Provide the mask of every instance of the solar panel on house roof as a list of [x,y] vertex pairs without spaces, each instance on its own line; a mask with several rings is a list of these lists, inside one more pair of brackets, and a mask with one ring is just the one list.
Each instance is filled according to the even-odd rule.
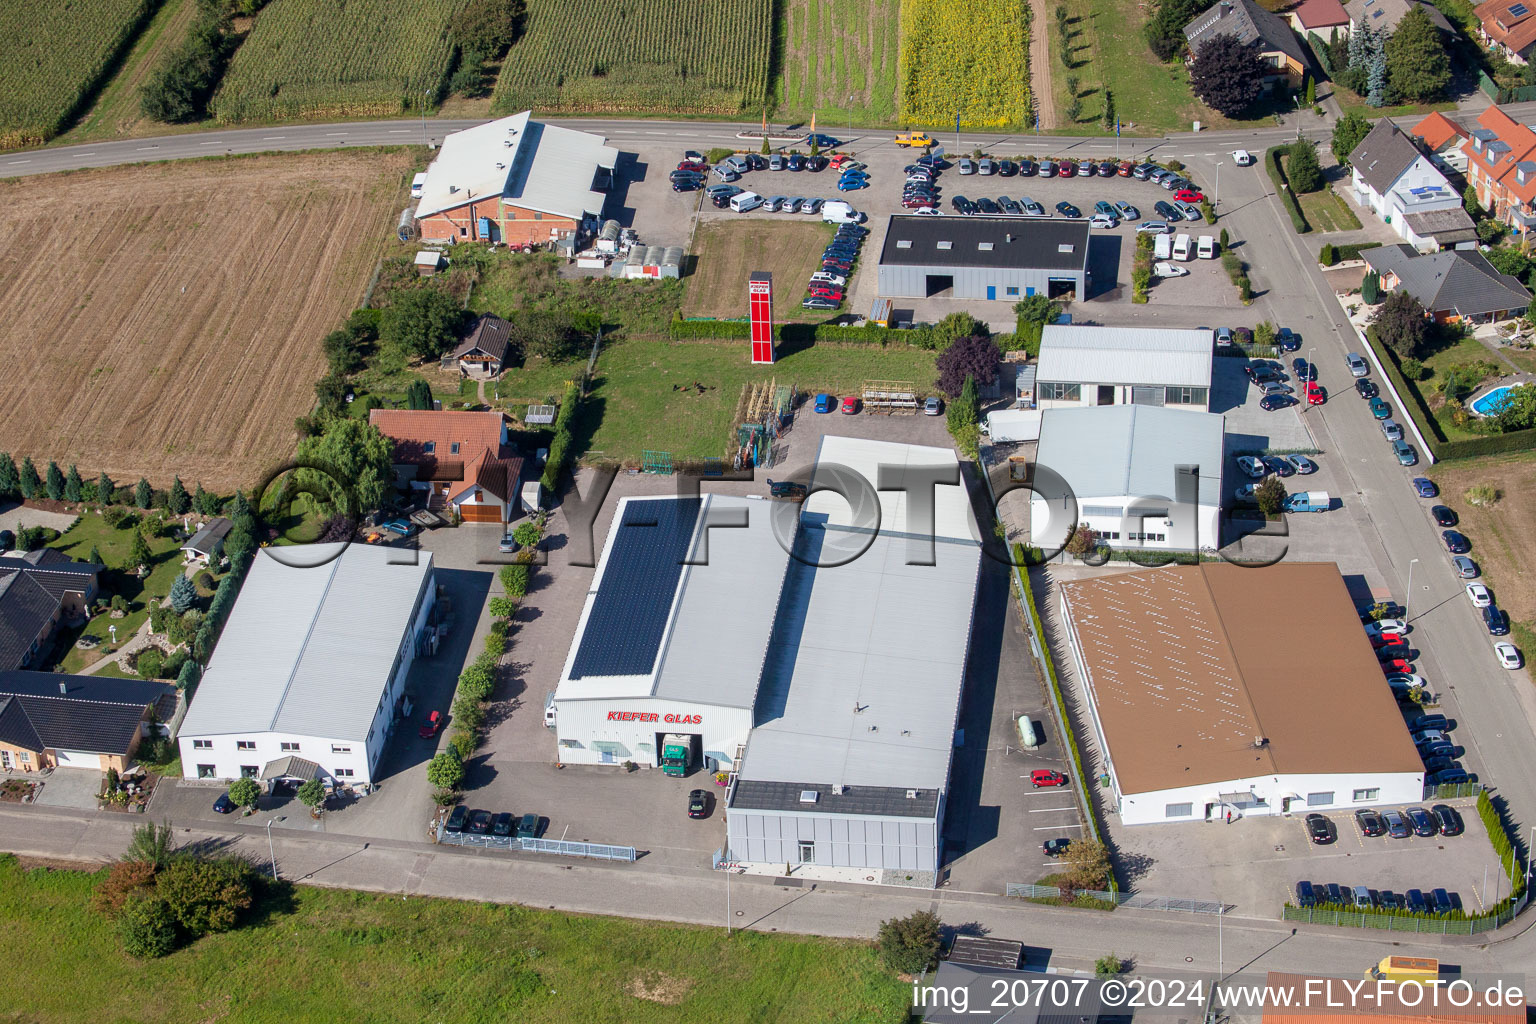
[[698,498],[663,502],[630,502],[615,529],[619,532],[611,548],[569,677],[642,675],[652,672],[702,503]]

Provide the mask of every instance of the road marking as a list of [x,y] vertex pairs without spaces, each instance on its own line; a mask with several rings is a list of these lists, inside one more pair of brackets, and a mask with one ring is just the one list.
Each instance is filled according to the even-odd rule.
[[637,130],[625,129],[615,129],[614,132],[616,134],[638,134]]
[[222,143],[219,141],[206,141],[197,143],[202,146],[217,145]]
[[336,133],[326,133],[327,137],[345,136],[349,133],[343,132],[338,132]]
[[262,141],[279,140],[284,139],[286,136],[276,136],[272,137],[262,137]]
[[1053,830],[1063,828],[1079,828],[1084,827],[1079,823],[1074,823],[1051,826],[1045,826],[1035,827],[1031,830],[1038,831]]
[[667,133],[656,131],[646,131],[645,134],[659,136],[667,134]]
[[18,160],[8,161],[8,164],[14,165],[17,164],[24,164],[32,162],[30,159],[25,159],[23,160]]
[[1030,809],[1027,813],[1043,813],[1055,811],[1074,811],[1077,809],[1073,806],[1068,806],[1066,807],[1035,809]]
[[147,151],[154,150],[160,148],[157,146],[150,146],[148,147],[138,147],[136,151]]
[[388,133],[406,133],[410,131],[409,129],[398,129],[394,130],[388,130]]

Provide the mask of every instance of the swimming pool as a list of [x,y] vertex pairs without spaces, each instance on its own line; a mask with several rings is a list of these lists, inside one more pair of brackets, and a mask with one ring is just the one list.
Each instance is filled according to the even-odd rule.
[[1470,410],[1478,415],[1486,417],[1498,415],[1508,400],[1508,395],[1514,388],[1524,386],[1520,384],[1497,387],[1470,403]]

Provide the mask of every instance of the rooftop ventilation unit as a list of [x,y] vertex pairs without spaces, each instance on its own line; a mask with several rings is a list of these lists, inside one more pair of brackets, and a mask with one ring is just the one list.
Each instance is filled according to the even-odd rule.
[[917,799],[918,793],[917,789],[906,789],[906,798],[913,800]]
[[834,784],[831,788],[832,795],[843,795],[845,791],[845,787],[841,784]]
[[990,242],[979,242],[977,247],[979,251],[992,251],[994,247],[994,243]]
[[1058,253],[1072,253],[1075,248],[1073,244],[1069,243],[1063,243],[1058,245]]
[[896,248],[901,249],[908,249],[912,248],[912,244],[911,240],[905,239],[901,239],[896,241]]

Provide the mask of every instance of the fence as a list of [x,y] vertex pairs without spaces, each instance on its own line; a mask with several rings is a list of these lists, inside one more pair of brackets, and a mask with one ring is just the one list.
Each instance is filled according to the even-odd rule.
[[1346,910],[1315,908],[1299,908],[1287,903],[1283,909],[1282,919],[1287,921],[1403,932],[1470,935],[1490,932],[1512,921],[1527,905],[1529,894],[1523,892],[1517,900],[1504,902],[1487,916],[1472,919],[1403,914],[1370,914]]
[[1476,798],[1484,789],[1481,783],[1467,782],[1463,783],[1434,785],[1426,783],[1423,799],[1427,801],[1432,800],[1442,800],[1462,798]]
[[[1076,890],[1075,896],[1127,908],[1215,915],[1224,913],[1225,908],[1223,904],[1213,901],[1146,895],[1132,892],[1084,890]],[[1063,891],[1055,886],[1020,883],[1006,883],[1005,896],[1024,899],[1060,899]]]
[[1479,71],[1478,84],[1480,89],[1498,104],[1503,104],[1517,102],[1524,102],[1536,99],[1536,86],[1501,87],[1488,76],[1485,72]]
[[552,854],[598,860],[634,862],[637,858],[637,849],[632,847],[572,841],[500,836],[462,832],[449,834],[439,826],[437,836],[438,843],[468,847]]

